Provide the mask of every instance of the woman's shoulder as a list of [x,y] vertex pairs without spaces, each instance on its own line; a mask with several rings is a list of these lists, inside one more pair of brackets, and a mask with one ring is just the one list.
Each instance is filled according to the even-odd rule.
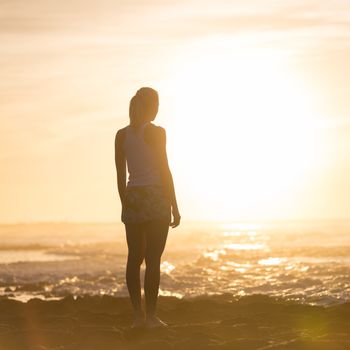
[[125,137],[128,126],[125,127],[118,130],[117,131],[115,135],[115,143],[117,143],[122,142]]
[[126,126],[122,128],[118,130],[117,129],[116,136],[117,137],[119,137],[126,133],[126,131],[128,127],[129,126]]
[[158,126],[152,123],[149,123],[145,129],[145,139],[150,141],[157,142],[164,140],[166,136],[166,132],[164,128],[160,126]]
[[147,128],[146,126],[145,132],[151,135],[156,136],[160,136],[165,135],[166,132],[164,128],[160,126],[156,125],[152,123],[148,123]]

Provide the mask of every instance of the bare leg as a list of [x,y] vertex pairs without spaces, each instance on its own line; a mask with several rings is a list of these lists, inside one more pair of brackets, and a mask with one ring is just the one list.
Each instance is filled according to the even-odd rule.
[[144,285],[146,306],[146,315],[148,320],[155,319],[156,306],[158,297],[160,278],[160,270],[161,256],[164,250],[167,238],[169,227],[168,223],[152,221],[152,222],[147,223],[145,234],[146,240],[146,250],[145,254],[146,268]]
[[135,224],[126,224],[126,235],[128,247],[128,257],[126,271],[126,281],[132,305],[133,305],[135,316],[134,326],[140,325],[144,320],[144,313],[142,308],[141,299],[140,269],[140,268],[145,256],[145,249],[146,245],[145,236],[145,225]]

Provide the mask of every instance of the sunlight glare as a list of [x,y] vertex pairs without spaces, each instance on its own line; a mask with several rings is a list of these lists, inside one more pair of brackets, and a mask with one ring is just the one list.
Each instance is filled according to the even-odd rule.
[[199,56],[190,62],[180,62],[176,73],[169,83],[169,88],[173,97],[173,124],[176,134],[182,135],[174,153],[175,162],[181,165],[183,169],[191,169],[191,175],[181,180],[185,182],[192,195],[212,203],[210,213],[219,219],[230,215],[235,206],[247,210],[249,214],[255,214],[262,205],[266,208],[271,200],[277,201],[293,193],[299,182],[310,169],[316,145],[316,136],[313,129],[313,116],[310,98],[302,86],[281,61],[271,53],[248,52],[250,53],[221,56],[214,53]]

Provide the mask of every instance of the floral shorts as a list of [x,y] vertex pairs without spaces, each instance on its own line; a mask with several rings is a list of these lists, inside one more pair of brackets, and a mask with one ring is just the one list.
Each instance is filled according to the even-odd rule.
[[169,200],[165,197],[164,192],[162,187],[157,185],[149,185],[147,186],[133,186],[127,187],[126,191],[125,202],[122,209],[122,222],[125,224],[136,224],[154,220],[163,221],[170,223],[171,219],[171,206]]

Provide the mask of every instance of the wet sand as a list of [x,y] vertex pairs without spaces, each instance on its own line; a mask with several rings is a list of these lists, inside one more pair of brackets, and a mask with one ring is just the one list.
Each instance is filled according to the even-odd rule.
[[26,303],[7,299],[0,299],[0,350],[11,350],[71,350],[148,349],[184,349],[213,349],[265,350],[269,349],[324,350],[350,350],[350,303],[338,305],[326,308],[315,306],[297,304],[260,295],[255,295],[238,299],[228,295],[180,299],[172,297],[160,297],[158,311],[159,316],[169,324],[168,329],[148,330],[130,330],[131,310],[128,298],[85,296],[76,298],[70,297],[57,301],[45,301],[33,299]]

